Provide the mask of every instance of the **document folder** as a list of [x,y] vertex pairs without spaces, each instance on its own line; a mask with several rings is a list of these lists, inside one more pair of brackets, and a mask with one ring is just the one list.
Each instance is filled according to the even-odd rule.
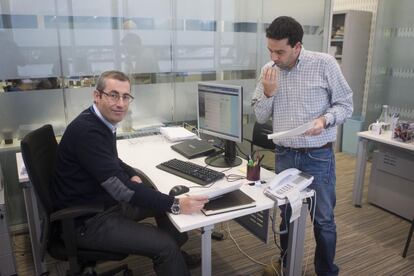
[[235,191],[225,194],[217,198],[211,200],[206,204],[202,210],[203,213],[207,216],[228,212],[248,208],[255,207],[256,203],[250,196],[246,195],[243,191],[239,190],[235,190]]

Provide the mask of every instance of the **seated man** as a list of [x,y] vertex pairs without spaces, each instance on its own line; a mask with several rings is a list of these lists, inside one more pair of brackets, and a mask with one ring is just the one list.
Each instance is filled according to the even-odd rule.
[[[188,238],[186,233],[179,233],[169,220],[165,212],[189,214],[200,210],[208,200],[205,196],[191,196],[179,199],[159,192],[142,182],[133,168],[124,163],[118,158],[115,133],[117,125],[126,115],[129,104],[133,99],[130,93],[130,80],[124,73],[116,71],[108,71],[101,74],[97,84],[96,89],[93,93],[94,104],[83,112],[69,124],[63,136],[58,148],[54,187],[52,194],[55,209],[57,210],[75,205],[96,203],[105,207],[105,211],[76,221],[76,232],[79,245],[84,248],[131,254],[143,255],[152,258],[157,275],[190,275],[185,261],[195,259],[179,250]],[[148,224],[135,222],[154,215],[158,228]]]

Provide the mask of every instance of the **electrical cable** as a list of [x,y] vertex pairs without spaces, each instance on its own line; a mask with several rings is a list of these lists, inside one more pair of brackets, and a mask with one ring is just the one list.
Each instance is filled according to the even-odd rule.
[[[272,256],[270,261],[272,269],[274,270],[277,275],[278,276],[279,276],[279,272],[284,273],[281,271],[278,272],[275,266],[274,265],[274,260],[276,257],[276,255],[273,256],[273,258]],[[282,270],[282,266],[278,267],[281,269],[279,270]]]
[[242,175],[232,174],[230,174],[226,176],[226,180],[229,182],[232,182],[240,180],[247,178],[246,177]]
[[236,147],[239,152],[246,158],[244,159],[248,159],[249,157],[250,156],[246,154],[240,149],[239,145],[236,144]]
[[233,242],[241,253],[246,257],[252,261],[253,262],[261,265],[266,267],[268,265],[263,263],[259,261],[258,261],[250,256],[245,252],[243,251],[235,239],[232,235],[230,231],[229,223],[227,221],[227,229],[228,235]]

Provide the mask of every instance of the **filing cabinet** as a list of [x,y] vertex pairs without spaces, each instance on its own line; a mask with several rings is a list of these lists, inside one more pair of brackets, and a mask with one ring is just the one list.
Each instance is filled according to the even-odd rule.
[[368,202],[372,203],[409,220],[413,219],[414,201],[414,154],[409,152],[400,150],[394,147],[384,146],[380,146],[373,154],[373,158],[370,181],[368,188]]

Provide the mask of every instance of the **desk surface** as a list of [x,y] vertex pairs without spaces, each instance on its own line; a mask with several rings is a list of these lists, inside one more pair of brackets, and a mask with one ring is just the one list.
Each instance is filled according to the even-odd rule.
[[[119,156],[124,162],[143,171],[152,180],[159,191],[167,194],[174,185],[185,185],[189,187],[202,187],[194,183],[156,168],[155,166],[164,161],[175,158],[187,161],[187,159],[174,151],[169,147],[173,144],[160,135],[155,136],[148,136],[125,140],[118,140],[117,144]],[[212,216],[206,216],[200,212],[195,214],[187,215],[175,215],[169,214],[171,220],[179,231],[184,232],[194,229],[226,221],[256,212],[274,207],[275,202],[264,195],[263,192],[265,185],[261,187],[250,186],[246,184],[252,181],[243,180],[238,181],[244,184],[241,189],[256,201],[256,207],[239,210]],[[24,169],[24,164],[20,152],[17,152],[16,157],[20,183],[27,182],[28,178],[27,174]],[[245,175],[245,168],[247,164],[244,159],[242,165],[223,172],[227,175],[232,174]],[[261,171],[261,179],[269,183],[276,174],[262,168]],[[214,183],[214,187],[225,186],[229,183],[225,178]],[[193,159],[190,161],[205,166],[204,157],[201,158]],[[285,204],[285,200],[281,200],[276,203],[279,205]],[[217,169],[221,171],[226,169]],[[194,190],[199,188],[190,188]]]
[[383,134],[379,135],[372,134],[372,132],[368,131],[362,131],[364,132],[359,132],[356,134],[360,137],[379,142],[398,147],[400,148],[409,150],[414,151],[414,144],[413,142],[409,143],[405,143],[401,142],[391,139],[391,133],[392,132],[388,131]]
[[[189,161],[185,158],[174,151],[169,147],[173,144],[158,134],[157,136],[149,136],[126,140],[119,140],[117,143],[119,157],[126,163],[134,167],[138,168],[150,177],[159,191],[167,194],[172,187],[176,185],[185,185],[189,187],[200,186],[194,183],[156,168],[155,166],[164,161],[174,158]],[[256,207],[210,216],[206,216],[200,212],[195,214],[187,215],[175,215],[169,214],[171,220],[178,230],[183,232],[209,225],[211,225],[256,212],[274,207],[275,202],[267,197],[263,194],[263,187],[248,186],[247,183],[252,181],[243,180],[238,181],[244,184],[241,189],[256,201]],[[244,159],[242,165],[223,172],[227,175],[232,174],[245,175],[245,171],[242,169],[246,167],[246,162]],[[269,182],[275,175],[275,174],[262,168],[261,173],[261,179]],[[227,179],[222,179],[214,184],[215,187],[228,185]],[[191,162],[197,163],[201,165],[205,165],[204,158],[191,159]],[[278,204],[284,204],[284,202],[278,202]],[[221,171],[226,169],[217,169]]]
[[17,152],[16,155],[16,160],[18,176],[19,183],[21,183],[28,182],[29,180],[27,172],[25,168],[25,167],[21,152]]

